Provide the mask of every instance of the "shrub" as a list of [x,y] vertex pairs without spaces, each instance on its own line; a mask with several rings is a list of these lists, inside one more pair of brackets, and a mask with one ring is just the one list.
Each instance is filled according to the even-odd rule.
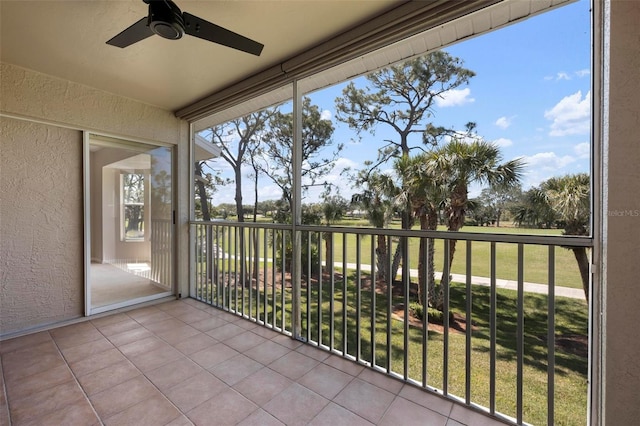
[[[434,308],[428,307],[428,322],[443,325],[444,314],[443,312]],[[409,308],[413,316],[422,321],[424,314],[424,306],[416,302],[411,302]],[[453,313],[450,311],[449,316],[450,321],[453,320]]]

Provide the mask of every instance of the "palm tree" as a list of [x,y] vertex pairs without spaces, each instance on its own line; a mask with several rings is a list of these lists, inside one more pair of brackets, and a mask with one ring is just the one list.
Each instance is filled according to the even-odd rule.
[[539,188],[532,188],[525,192],[519,204],[513,207],[511,211],[514,216],[514,223],[518,226],[522,226],[544,228],[550,228],[557,220],[557,214],[551,207],[548,202],[546,194]]
[[[403,177],[404,186],[403,194],[411,205],[411,210],[414,217],[418,218],[421,230],[436,230],[438,223],[438,212],[445,198],[444,188],[437,179],[428,165],[428,154],[422,154],[412,157],[405,156],[395,161],[394,168],[397,174]],[[433,238],[421,238],[419,247],[418,274],[418,302],[424,306],[429,303],[434,306],[442,306],[442,292],[436,294],[435,282],[434,259],[435,247]],[[426,298],[423,290],[426,284],[427,291]],[[427,262],[425,275],[425,252]]]
[[[340,220],[344,215],[348,206],[348,201],[339,195],[330,195],[330,187],[320,196],[323,198],[322,209],[322,215],[326,226],[331,226]],[[322,234],[325,242],[325,249],[327,270],[331,271],[330,266],[333,259],[333,252],[332,233],[328,232]]]
[[[466,212],[469,204],[468,189],[471,183],[487,184],[491,187],[498,188],[507,188],[519,184],[524,166],[523,161],[519,158],[503,162],[499,147],[492,143],[479,139],[469,142],[455,138],[441,148],[432,151],[429,155],[429,164],[433,172],[445,186],[448,194],[445,210],[446,219],[449,231],[459,231],[464,224]],[[454,257],[457,240],[449,240],[449,266],[451,266]]]
[[[394,211],[394,199],[398,193],[398,189],[395,184],[394,180],[389,176],[378,172],[367,173],[366,171],[362,171],[356,180],[356,185],[365,188],[362,192],[353,195],[352,202],[362,206],[371,225],[377,228],[387,228]],[[381,234],[377,236],[376,249],[375,248],[377,272],[376,277],[379,281],[386,279],[387,271],[387,265],[386,261],[388,250],[387,244],[385,236]]]
[[[541,184],[540,190],[544,194],[546,202],[557,215],[559,221],[563,223],[564,235],[584,236],[589,235],[590,207],[590,179],[588,174],[583,173],[551,178]],[[571,247],[578,264],[586,299],[589,299],[589,259],[586,247]]]

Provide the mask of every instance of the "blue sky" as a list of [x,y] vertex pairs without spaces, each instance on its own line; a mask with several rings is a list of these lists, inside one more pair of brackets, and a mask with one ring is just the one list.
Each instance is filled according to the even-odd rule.
[[[589,171],[590,159],[590,5],[588,0],[581,0],[514,25],[456,44],[445,49],[450,55],[462,58],[465,67],[476,73],[467,86],[462,86],[439,101],[436,107],[433,124],[462,130],[465,123],[472,121],[476,123],[478,135],[501,146],[505,161],[521,156],[527,165],[522,185],[525,189],[535,185],[552,176]],[[376,137],[362,132],[360,142],[352,143],[357,137],[354,131],[335,119],[335,98],[339,96],[345,83],[310,94],[313,103],[319,106],[325,118],[331,119],[336,129],[333,136],[334,143],[344,142],[346,146],[334,172],[326,179],[340,187],[340,193],[348,199],[353,192],[348,180],[339,174],[343,167],[359,168],[366,159],[374,160],[382,135],[393,137],[393,133],[382,127],[377,128]],[[261,185],[261,199],[278,198],[280,193],[265,180]],[[233,189],[229,187],[220,190],[214,202],[233,202]],[[304,202],[317,201],[317,194],[311,193]],[[477,195],[481,188],[473,187],[470,196]],[[361,85],[366,83],[364,78],[358,78],[356,84]],[[245,197],[252,192],[247,189]]]

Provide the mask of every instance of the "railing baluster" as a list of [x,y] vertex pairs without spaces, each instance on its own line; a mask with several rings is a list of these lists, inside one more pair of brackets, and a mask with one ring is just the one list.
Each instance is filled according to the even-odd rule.
[[207,281],[207,286],[206,303],[212,304],[214,299],[214,295],[213,293],[215,284],[214,283],[214,277],[215,273],[214,264],[214,248],[213,250],[214,242],[214,230],[212,226],[208,225],[206,226],[208,235],[207,237],[208,241],[208,247],[206,255],[206,259],[208,272]]
[[311,238],[307,238],[307,251],[306,292],[306,322],[307,320],[306,329],[306,338],[308,342],[312,341],[312,337],[311,333],[312,329],[311,322],[311,308],[312,288],[311,281],[312,277],[312,273]]
[[490,260],[490,341],[490,403],[489,410],[491,414],[495,414],[496,396],[495,398],[496,384],[496,321],[497,296],[496,287],[496,243],[491,241]]
[[471,282],[472,274],[472,243],[469,239],[466,243],[466,298],[465,333],[466,337],[465,368],[465,400],[466,404],[471,404],[471,374],[472,338],[472,286]]
[[209,266],[207,263],[207,254],[210,249],[208,246],[207,233],[207,227],[205,226],[202,230],[202,234],[203,242],[201,246],[201,254],[200,261],[202,262],[202,266],[201,271],[203,271],[203,275],[201,275],[201,279],[199,296],[201,300],[206,300],[205,292],[206,290],[206,284],[208,280],[209,272]]
[[392,341],[392,319],[393,291],[393,281],[394,277],[391,276],[392,260],[392,237],[390,234],[387,238],[387,255],[385,260],[386,266],[386,274],[385,274],[387,293],[387,307],[386,342],[386,369],[387,373],[391,373]]
[[371,367],[376,365],[376,289],[376,267],[375,248],[376,236],[372,234],[371,237],[371,242],[370,265],[371,263],[370,274],[371,300],[370,307],[371,311],[370,316],[370,320],[371,334],[370,338],[371,346]]
[[282,247],[282,259],[281,282],[281,307],[280,311],[281,315],[281,330],[284,332],[286,329],[285,321],[286,319],[285,310],[286,312],[286,300],[285,296],[286,288],[286,255],[286,237],[288,232],[283,232]]
[[441,284],[443,292],[443,326],[444,330],[443,341],[443,394],[448,396],[449,356],[449,324],[450,280],[450,260],[451,240],[444,240],[444,264]]
[[215,230],[215,241],[214,264],[214,268],[215,284],[216,292],[215,303],[212,303],[213,305],[218,306],[220,305],[221,292],[220,285],[220,247],[220,226],[216,225]]
[[423,278],[422,289],[422,300],[419,301],[422,305],[423,312],[422,321],[422,387],[426,389],[428,382],[428,371],[427,367],[428,357],[428,308],[429,304],[428,293],[428,284],[431,271],[429,269],[429,251],[431,242],[429,238],[423,238],[424,245],[424,249],[422,263],[422,274]]
[[554,414],[555,408],[554,404],[555,396],[555,246],[551,245],[548,248],[548,310],[547,314],[548,322],[547,339],[548,355],[547,378],[547,425],[554,425]]
[[201,262],[200,248],[201,244],[201,226],[196,224],[194,235],[195,233],[194,250],[195,262],[196,262],[194,270],[195,276],[194,283],[195,297],[200,300],[199,291],[202,271]]
[[318,345],[322,345],[322,301],[323,283],[322,276],[323,278],[322,257],[322,242],[323,240],[321,231],[319,232],[317,241],[318,247],[318,269],[319,273],[318,278],[318,312],[317,319],[318,323],[317,328],[318,340]]
[[274,328],[276,327],[276,285],[277,263],[277,245],[278,237],[277,239],[278,232],[284,233],[284,231],[279,231],[273,230],[273,234],[272,257],[273,260],[272,265],[272,295],[271,312],[272,316],[271,323],[271,327]]
[[[247,256],[243,256],[243,265],[246,265],[246,267],[242,269],[247,271],[243,281],[243,296],[245,293],[245,288],[249,289],[248,290],[248,313],[247,317],[252,319],[252,281],[253,273],[252,275],[253,267],[253,228],[247,229],[248,233],[248,239],[244,241],[248,252]],[[244,313],[245,302],[243,300],[243,315]],[[244,236],[244,230],[243,233]]]
[[361,358],[361,298],[361,237],[359,233],[356,237],[356,356],[356,362],[359,362]]
[[330,306],[329,343],[329,347],[330,351],[334,351],[335,315],[335,284],[334,261],[334,255],[333,257],[334,249],[334,234],[333,232],[329,234],[330,242],[329,241],[331,254],[330,259],[327,259],[328,270],[330,275]]
[[[226,231],[226,243],[223,250],[224,256],[226,256],[226,261],[225,263],[223,258],[223,297],[224,299],[223,304],[223,308],[227,310],[229,309],[231,296],[230,288],[231,260],[231,226],[225,227]],[[225,271],[224,265],[226,262],[226,269]]]
[[202,293],[203,269],[206,275],[206,264],[204,265],[202,264],[203,254],[203,244],[202,240],[203,238],[204,226],[198,226],[196,234],[197,234],[196,249],[196,255],[198,263],[197,271],[196,290],[196,297],[202,301]]
[[243,253],[240,252],[240,231],[242,230],[239,226],[235,226],[235,233],[236,237],[233,246],[235,254],[234,261],[234,265],[235,278],[233,281],[233,312],[237,314],[238,312],[238,278],[242,279],[242,276],[238,277],[238,271],[240,268],[240,262],[242,261],[242,257]]
[[210,286],[213,286],[213,264],[212,260],[213,246],[213,239],[212,230],[211,226],[205,226],[206,231],[207,247],[205,259],[206,259],[206,266],[207,274],[205,278],[205,285],[204,298],[207,303],[210,303]]
[[343,328],[342,333],[342,347],[343,355],[347,356],[347,337],[348,329],[347,308],[348,298],[347,293],[348,289],[347,280],[347,234],[343,232],[343,274],[342,291],[343,295],[342,299],[342,324]]
[[402,266],[403,270],[402,274],[403,290],[404,315],[403,328],[404,345],[403,358],[403,374],[404,380],[407,380],[409,376],[409,306],[410,280],[409,246],[409,241],[408,237],[402,237],[401,239],[403,256],[403,262]]
[[518,253],[517,292],[517,337],[516,341],[517,345],[517,366],[516,389],[516,416],[518,424],[522,424],[523,416],[523,372],[524,350],[524,252],[523,243],[518,243]]
[[[264,255],[263,268],[263,313],[262,319],[265,326],[268,322],[267,314],[268,298],[268,266],[269,262],[267,257],[269,252],[268,251],[268,229],[264,229],[263,236],[263,251]],[[274,259],[272,259],[272,264],[273,266]]]
[[255,250],[253,264],[253,271],[251,277],[251,288],[253,292],[253,278],[255,275],[255,297],[256,311],[254,319],[259,321],[260,313],[260,285],[259,281],[260,263],[260,241],[259,237],[260,233],[258,228],[254,228],[253,241],[255,245]]
[[207,302],[212,305],[216,304],[217,294],[217,276],[216,251],[215,247],[217,247],[216,243],[217,233],[217,227],[212,226],[208,224],[211,234],[211,245],[209,261],[211,266],[210,282],[211,280],[210,289],[210,298]]

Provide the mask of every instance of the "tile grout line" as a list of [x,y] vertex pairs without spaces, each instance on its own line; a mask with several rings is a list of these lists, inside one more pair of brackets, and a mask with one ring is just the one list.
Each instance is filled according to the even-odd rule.
[[8,396],[7,389],[6,379],[4,375],[4,367],[2,362],[3,354],[0,354],[0,374],[2,377],[2,391],[4,394],[5,403],[4,404],[6,408],[6,420],[8,421],[8,425],[11,426],[12,422],[11,421],[11,415]]
[[[67,359],[62,352],[56,340],[50,332],[46,332],[48,333],[58,352],[65,364],[65,365],[71,374],[76,385],[80,390],[84,396],[85,399],[91,408],[91,409],[100,423],[100,425],[104,426],[104,423],[101,418],[98,414],[96,410],[84,389],[80,384],[74,372],[71,368]],[[39,418],[41,418],[47,415],[44,415]],[[65,406],[66,408],[69,404]]]
[[[102,333],[102,331],[92,323],[92,324],[101,335],[112,344],[125,359],[130,363],[162,396],[166,400],[183,416],[192,424],[193,424],[187,415],[168,398],[163,391],[158,388],[137,365],[132,362],[127,355],[122,352],[118,346],[114,345],[108,337]],[[160,337],[153,331],[149,329],[135,319],[129,316],[126,311],[122,313],[128,317],[128,318],[136,322],[143,328],[151,333],[155,337],[168,344],[173,347],[173,346]],[[117,413],[113,413],[109,418],[125,411],[130,408],[144,401],[140,401],[125,408]],[[180,415],[167,423],[171,423],[180,417]],[[166,313],[174,319],[178,319],[172,315]],[[103,424],[102,419],[99,415],[98,417]],[[109,368],[112,366],[108,366],[104,368]],[[159,311],[167,313],[162,310]]]

